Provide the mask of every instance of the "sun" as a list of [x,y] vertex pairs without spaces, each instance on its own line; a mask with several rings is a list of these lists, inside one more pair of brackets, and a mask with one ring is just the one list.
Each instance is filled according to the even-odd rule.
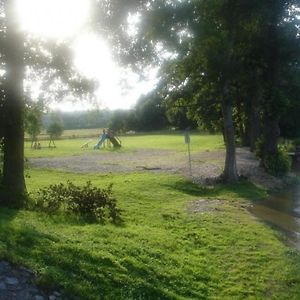
[[84,26],[87,23],[90,12],[90,0],[17,0],[16,5],[17,14],[20,20],[21,28],[31,34],[46,38],[64,39],[77,34]]

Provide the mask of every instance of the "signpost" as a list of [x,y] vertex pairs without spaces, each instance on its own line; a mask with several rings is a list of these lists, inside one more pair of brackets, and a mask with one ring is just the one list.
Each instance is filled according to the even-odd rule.
[[192,176],[192,171],[191,160],[190,145],[190,138],[189,131],[187,130],[185,130],[184,136],[185,144],[187,144],[188,151],[188,155],[189,171],[191,178]]

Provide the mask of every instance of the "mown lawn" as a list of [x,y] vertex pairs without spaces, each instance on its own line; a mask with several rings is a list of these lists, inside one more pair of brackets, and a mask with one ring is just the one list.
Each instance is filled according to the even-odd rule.
[[[64,182],[68,179],[78,184],[84,184],[87,180],[104,187],[113,181],[115,195],[122,210],[123,225],[101,224],[88,224],[70,217],[56,216],[48,216],[41,213],[0,209],[0,251],[2,258],[8,258],[14,262],[23,264],[38,272],[40,283],[45,286],[60,286],[71,299],[300,299],[300,258],[297,252],[288,249],[281,241],[277,234],[251,216],[243,206],[251,201],[266,196],[265,192],[256,188],[249,183],[211,188],[199,187],[178,176],[150,174],[105,175],[79,175],[55,171],[29,170],[27,176],[27,182],[30,193],[38,188],[56,182]],[[215,210],[199,213],[190,213],[187,208],[189,203],[201,198],[225,200]]]
[[[183,134],[149,134],[145,135],[140,135],[124,136],[120,137],[122,144],[122,148],[117,150],[111,148],[107,148],[99,150],[94,150],[93,147],[97,142],[98,138],[64,139],[55,141],[57,148],[48,148],[48,141],[40,141],[42,148],[37,150],[37,149],[30,149],[31,142],[25,142],[25,156],[29,158],[32,157],[48,157],[63,156],[80,155],[84,153],[95,153],[95,151],[132,151],[143,148],[146,149],[162,149],[182,152],[187,150],[187,145],[184,144],[184,139]],[[193,133],[195,134],[191,134],[191,151],[208,151],[222,149],[224,148],[223,140],[221,135],[203,135]],[[91,141],[88,148],[83,149],[80,147],[88,141]]]

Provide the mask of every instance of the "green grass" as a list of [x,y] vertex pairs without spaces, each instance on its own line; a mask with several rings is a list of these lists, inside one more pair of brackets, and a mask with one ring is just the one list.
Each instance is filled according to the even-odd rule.
[[[103,129],[101,128],[97,128],[99,129],[80,129],[64,130],[62,134],[62,138],[65,139],[83,138],[90,137],[95,137],[99,136]],[[49,134],[48,136],[46,130],[43,130],[39,136],[38,137],[39,140],[45,140],[49,139]],[[31,140],[30,139],[29,135],[25,133],[25,138],[29,140]]]
[[[266,196],[265,192],[247,183],[237,185],[208,188],[195,185],[178,176],[150,174],[104,175],[78,175],[70,173],[42,170],[28,170],[27,181],[29,191],[33,193],[39,187],[59,182],[64,182],[68,179],[80,185],[89,180],[100,186],[107,186],[110,182],[114,182],[114,191],[122,212],[124,223],[120,226],[109,224],[87,224],[75,218],[59,216],[50,216],[40,213],[25,211],[15,211],[2,208],[0,212],[0,252],[2,257],[28,266],[39,274],[40,283],[45,286],[61,286],[66,294],[71,295],[72,299],[300,299],[300,258],[297,252],[289,250],[272,230],[252,217],[241,205]],[[224,200],[221,206],[210,212],[192,214],[187,211],[187,204],[199,198]]]
[[[119,151],[134,151],[141,148],[148,149],[159,149],[176,151],[180,152],[187,151],[187,146],[184,142],[183,134],[148,134],[146,135],[142,135],[124,136],[120,137],[122,143],[122,147]],[[98,142],[98,138],[86,138],[84,139],[71,139],[59,140],[55,142],[57,147],[49,149],[48,146],[48,141],[40,141],[42,149],[36,150],[30,148],[30,142],[25,142],[25,157],[48,157],[63,156],[80,155],[83,153],[93,153],[99,150],[93,150],[93,146]],[[191,151],[210,151],[224,148],[222,137],[219,135],[209,135],[191,134]],[[81,145],[92,139],[88,149],[81,149]],[[98,151],[116,151],[112,149],[102,149]]]
[[[33,194],[41,187],[68,180],[76,184],[83,184],[89,180],[97,186],[106,187],[109,183],[114,182],[113,189],[122,213],[123,223],[119,225],[107,224],[89,224],[75,217],[59,215],[51,216],[41,213],[0,208],[0,258],[6,258],[16,263],[25,265],[33,269],[38,275],[39,283],[47,288],[59,287],[73,299],[300,299],[300,257],[298,252],[291,250],[283,244],[280,235],[253,217],[243,207],[253,201],[267,196],[265,192],[246,182],[235,185],[221,185],[211,188],[198,186],[178,176],[140,173],[136,174],[109,175],[81,174],[44,170],[28,169],[26,179],[29,192]],[[105,149],[99,151],[135,151],[139,149],[160,149],[181,152],[186,151],[183,134],[158,134],[136,135],[121,137],[123,147],[119,150]],[[29,143],[25,144],[27,157],[46,157],[78,155],[96,152],[91,147],[82,151],[81,146],[88,138],[59,140],[56,149],[48,149],[46,140],[41,142],[43,148],[39,150],[32,150]],[[191,138],[191,151],[210,151],[223,149],[223,141],[220,135],[209,136],[192,133]],[[191,213],[188,209],[189,203],[201,198],[208,199],[221,199],[220,205],[211,211],[196,213]],[[88,134],[76,131],[70,135]],[[91,146],[98,142],[95,137]]]
[[31,143],[29,142],[25,142],[25,157],[29,158],[36,157],[53,157],[64,156],[81,155],[81,154],[94,151],[92,148],[93,147],[95,143],[91,144],[91,148],[87,150],[83,149],[81,149],[81,147],[86,141],[86,139],[68,139],[64,140],[61,140],[55,141],[55,143],[57,147],[55,148],[48,148],[49,141],[42,141],[40,142],[41,146],[41,149],[33,149],[30,147]]

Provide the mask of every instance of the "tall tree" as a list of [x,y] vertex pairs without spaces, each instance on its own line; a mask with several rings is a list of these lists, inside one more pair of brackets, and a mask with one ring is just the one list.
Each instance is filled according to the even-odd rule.
[[5,82],[4,89],[5,93],[4,108],[5,115],[4,130],[4,152],[3,175],[3,181],[4,193],[0,202],[8,203],[13,206],[21,206],[26,192],[24,176],[24,98],[23,90],[24,68],[24,38],[23,34],[19,29],[15,12],[15,0],[5,0],[5,19],[6,29],[4,53],[6,66]]
[[0,202],[11,206],[18,207],[23,205],[26,193],[26,189],[24,177],[24,89],[23,82],[25,78],[25,71],[30,74],[32,78],[36,75],[39,79],[44,81],[44,87],[48,87],[49,90],[57,90],[55,97],[60,97],[68,93],[74,93],[79,94],[92,91],[94,86],[93,83],[81,77],[72,67],[72,57],[70,54],[70,48],[64,43],[52,42],[33,39],[20,30],[16,13],[16,0],[3,0],[0,2],[2,11],[0,23],[1,28],[0,32],[1,46],[1,64],[5,70],[3,78],[4,83],[3,94],[3,109],[5,118],[3,123],[4,149],[3,178]]
[[[299,1],[292,0],[252,1],[219,0],[201,1],[177,1],[135,1],[136,7],[132,8],[133,1],[129,1],[130,5],[120,15],[120,9],[115,9],[116,1],[110,1],[111,19],[117,14],[123,22],[120,31],[119,46],[126,39],[129,50],[125,54],[134,53],[133,57],[141,64],[151,61],[161,65],[167,62],[173,71],[167,70],[166,96],[185,94],[184,98],[176,99],[190,108],[188,113],[202,122],[208,122],[205,112],[210,105],[216,111],[209,117],[215,117],[222,114],[222,124],[226,145],[226,157],[224,175],[225,181],[237,181],[235,155],[235,144],[234,123],[238,123],[242,134],[249,137],[253,150],[262,128],[264,137],[264,153],[268,155],[276,155],[279,135],[279,120],[289,100],[288,91],[291,85],[284,80],[292,69],[294,74],[299,61],[299,36],[298,30],[299,26]],[[131,15],[141,16],[139,25],[131,40],[126,37],[126,13],[132,9]]]

